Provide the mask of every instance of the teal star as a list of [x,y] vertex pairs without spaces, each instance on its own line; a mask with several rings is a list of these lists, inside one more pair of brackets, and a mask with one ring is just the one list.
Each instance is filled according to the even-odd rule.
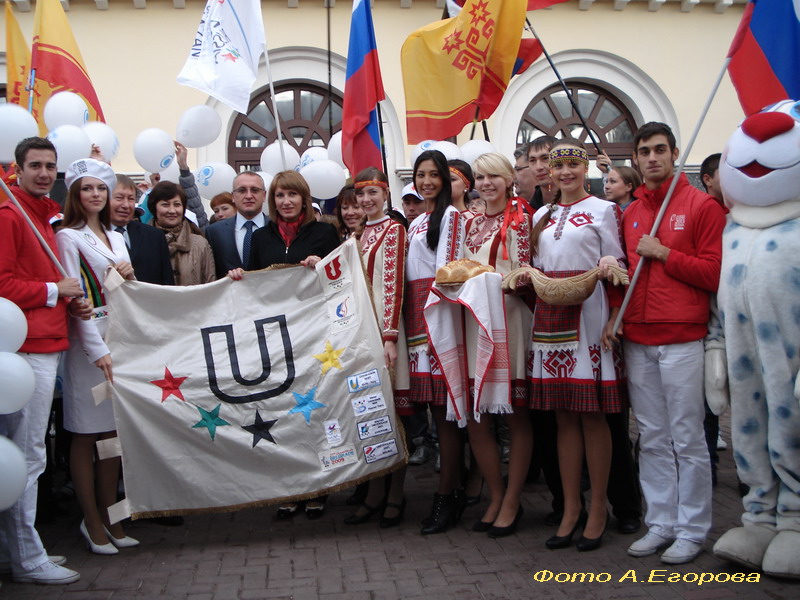
[[316,401],[314,398],[316,392],[316,388],[312,388],[307,394],[301,394],[293,392],[297,405],[286,414],[303,413],[307,424],[310,423],[311,413],[314,410],[319,408],[327,406]]
[[219,417],[219,413],[221,404],[218,404],[212,411],[208,411],[198,406],[196,406],[201,416],[201,420],[192,427],[195,428],[207,428],[212,442],[215,438],[216,430],[217,426],[228,426],[231,424]]

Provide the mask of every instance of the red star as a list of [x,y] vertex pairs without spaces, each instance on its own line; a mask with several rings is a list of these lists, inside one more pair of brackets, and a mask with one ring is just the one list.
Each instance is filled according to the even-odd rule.
[[472,15],[471,21],[471,25],[476,25],[482,21],[486,21],[488,16],[489,16],[487,8],[488,6],[488,2],[481,2],[480,0],[474,4],[470,10],[470,14]]
[[233,54],[229,52],[222,55],[222,58],[226,60],[227,61],[236,62],[237,58],[234,54]]
[[150,381],[150,383],[154,384],[162,389],[162,396],[161,400],[162,404],[171,394],[182,401],[185,401],[183,394],[180,390],[180,386],[188,377],[174,377],[171,373],[168,368],[165,367],[165,372],[164,379]]
[[454,29],[453,33],[445,38],[445,44],[444,42],[443,50],[449,54],[453,49],[458,50],[464,42],[460,38],[462,32]]

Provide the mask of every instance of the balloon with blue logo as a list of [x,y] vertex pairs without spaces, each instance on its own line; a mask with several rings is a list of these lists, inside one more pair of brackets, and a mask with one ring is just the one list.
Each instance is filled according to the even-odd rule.
[[330,159],[326,148],[318,146],[311,146],[301,156],[299,167],[301,169],[306,166],[317,160],[325,160]]
[[463,154],[460,148],[454,143],[446,141],[437,141],[428,149],[437,150],[443,153],[448,161],[458,159],[463,161]]
[[332,160],[338,164],[343,168],[347,168],[343,161],[342,150],[342,132],[340,131],[331,137],[327,147],[328,155],[328,159]]
[[273,175],[286,170],[296,170],[300,162],[300,156],[297,150],[283,139],[283,158],[281,154],[281,148],[277,140],[265,148],[261,155],[260,162],[261,170]]
[[413,166],[417,158],[422,152],[433,149],[433,145],[437,142],[434,140],[426,140],[421,142],[415,146],[411,153],[410,160],[410,164]]
[[335,162],[327,159],[314,161],[299,171],[308,184],[313,197],[321,200],[335,197],[346,183],[346,177],[343,169]]
[[0,487],[0,512],[5,511],[15,504],[24,491],[27,484],[27,471],[25,458],[18,446],[6,437],[0,436],[0,479],[3,483]]
[[175,156],[175,147],[174,142],[170,136],[163,130],[156,128],[149,128],[140,132],[135,141],[133,146],[134,156],[137,162],[144,170],[159,173],[167,169],[174,160]]
[[46,126],[51,131],[63,125],[73,125],[77,127],[82,127],[88,122],[89,116],[88,108],[86,102],[77,94],[67,91],[62,91],[51,96],[44,108],[43,115]]
[[0,163],[8,164],[14,162],[14,151],[19,142],[26,138],[39,135],[38,126],[34,117],[23,108],[15,104],[1,103],[0,108],[0,150]]
[[17,352],[26,339],[28,329],[27,324],[27,320],[22,310],[13,302],[5,298],[0,298],[0,352]]
[[33,395],[36,379],[32,368],[26,359],[14,352],[0,352],[0,388],[2,392],[0,396],[0,414],[9,414],[20,411]]
[[218,162],[213,162],[203,165],[195,174],[195,179],[199,192],[202,197],[210,200],[215,196],[223,192],[231,192],[234,178],[236,177],[236,172],[229,164]]
[[481,156],[484,154],[496,152],[494,146],[489,142],[485,140],[469,140],[460,147],[464,161],[471,165]]
[[47,138],[55,145],[57,152],[57,168],[59,172],[64,172],[71,163],[77,160],[90,157],[92,150],[92,143],[85,131],[80,127],[73,125],[61,125],[61,126],[49,132]]
[[102,122],[91,121],[84,125],[83,130],[88,136],[92,144],[97,145],[100,149],[103,156],[106,160],[111,160],[118,154],[119,148],[119,140],[117,135],[113,129],[108,125]]

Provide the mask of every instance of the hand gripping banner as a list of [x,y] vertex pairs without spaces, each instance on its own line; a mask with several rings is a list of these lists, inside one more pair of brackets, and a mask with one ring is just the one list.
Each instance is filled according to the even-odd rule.
[[127,281],[108,293],[112,316],[107,340],[114,362],[114,405],[127,497],[122,511],[137,517],[221,511],[307,498],[333,491],[388,472],[404,464],[407,455],[402,431],[395,413],[389,374],[383,360],[382,342],[356,244],[351,239],[313,268],[298,267],[247,273],[241,282],[224,279],[204,286],[166,287]]

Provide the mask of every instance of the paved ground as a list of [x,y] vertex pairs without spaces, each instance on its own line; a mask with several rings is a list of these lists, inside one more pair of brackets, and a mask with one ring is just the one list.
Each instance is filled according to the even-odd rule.
[[[344,600],[450,598],[461,600],[518,598],[683,599],[693,600],[735,598],[775,600],[800,598],[800,583],[761,577],[759,582],[666,583],[669,573],[695,581],[703,572],[724,580],[741,570],[704,553],[691,565],[668,568],[655,557],[634,560],[624,552],[635,538],[610,531],[601,550],[583,555],[574,549],[547,551],[543,542],[555,531],[541,521],[550,503],[543,483],[530,484],[523,498],[525,516],[516,535],[495,541],[469,529],[482,512],[481,505],[468,509],[460,526],[445,534],[423,537],[418,532],[418,523],[427,513],[437,477],[431,464],[410,468],[407,483],[409,506],[405,521],[396,529],[380,530],[376,521],[354,527],[341,524],[351,508],[344,505],[345,492],[331,497],[325,517],[311,522],[302,515],[290,522],[274,520],[274,509],[247,510],[238,513],[186,518],[185,527],[169,528],[140,521],[129,524],[128,533],[142,540],[141,546],[109,558],[88,553],[77,531],[80,518],[77,511],[40,529],[50,553],[67,555],[69,566],[81,572],[82,580],[68,586],[52,587],[12,584],[6,576],[2,581],[0,599],[54,598],[69,599],[186,598],[198,600],[258,599],[262,598]],[[714,493],[714,525],[709,546],[728,528],[738,522],[741,506],[730,450],[721,454],[719,484]],[[600,574],[601,582],[559,583],[554,579],[561,574],[586,573]],[[542,570],[552,572],[553,580],[538,583],[533,575]],[[665,582],[646,582],[654,569],[653,576]],[[731,439],[725,425],[725,439]]]

